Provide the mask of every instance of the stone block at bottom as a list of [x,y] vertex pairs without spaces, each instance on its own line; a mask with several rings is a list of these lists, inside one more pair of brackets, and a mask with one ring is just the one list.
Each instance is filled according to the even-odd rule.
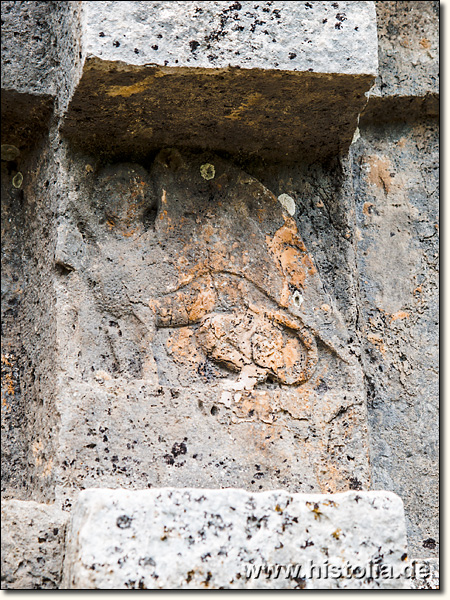
[[1,588],[7,590],[58,589],[61,581],[64,551],[65,530],[68,514],[60,510],[54,505],[47,505],[34,502],[11,499],[2,501],[1,518]]
[[67,543],[63,585],[64,589],[384,589],[409,589],[409,581],[403,576],[407,562],[405,522],[402,501],[393,493],[381,491],[331,494],[291,494],[282,490],[254,493],[235,488],[215,489],[160,488],[142,491],[91,489],[81,492],[72,513]]

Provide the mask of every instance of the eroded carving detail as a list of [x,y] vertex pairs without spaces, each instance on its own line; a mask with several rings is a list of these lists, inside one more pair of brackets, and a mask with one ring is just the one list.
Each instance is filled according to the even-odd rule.
[[[264,382],[269,378],[285,385],[299,385],[309,379],[318,361],[317,346],[314,337],[298,318],[277,310],[269,310],[261,306],[249,303],[245,291],[251,284],[218,274],[214,274],[174,293],[154,302],[157,327],[187,326],[199,323],[196,333],[196,338],[200,346],[211,359],[233,371],[241,372],[241,379],[251,383]],[[215,308],[223,308],[227,303],[227,289],[231,284],[240,297],[239,309],[232,312],[216,312]]]
[[[79,182],[81,194],[74,194],[59,225],[55,256],[61,339],[61,358],[67,382],[67,402],[77,401],[82,417],[66,425],[77,446],[81,429],[86,440],[83,452],[77,452],[76,478],[85,479],[83,453],[92,450],[92,433],[103,410],[106,445],[111,445],[111,431],[115,430],[115,447],[124,446],[123,478],[131,467],[159,486],[195,480],[196,485],[290,486],[294,489],[343,490],[352,477],[364,486],[368,480],[363,385],[358,361],[347,354],[348,333],[325,290],[313,262],[299,234],[296,221],[267,188],[227,160],[208,154],[164,150],[156,157],[150,170],[134,163],[86,168],[86,181]],[[189,470],[173,469],[164,457],[175,441],[186,440],[192,454],[182,459],[189,462]],[[105,449],[97,464],[115,483],[118,467],[110,461]],[[267,479],[254,479],[254,464],[267,466]],[[215,449],[204,453],[204,438],[215,440]],[[207,163],[215,177],[205,178],[201,168]],[[226,455],[226,474],[218,470]],[[127,453],[136,446],[136,456]]]
[[[296,223],[271,192],[255,179],[217,157],[208,157],[209,163],[202,162],[202,156],[184,155],[176,150],[164,150],[156,158],[150,175],[140,166],[126,164],[106,167],[95,179],[90,206],[76,207],[77,229],[61,225],[55,260],[66,272],[77,272],[90,292],[88,296],[100,313],[99,337],[105,336],[100,356],[109,370],[138,378],[155,375],[154,342],[158,330],[188,327],[194,334],[188,338],[207,359],[221,368],[238,374],[237,389],[249,390],[267,381],[289,386],[300,386],[310,379],[318,364],[317,338],[345,360],[345,330],[323,289],[318,273],[298,233]],[[203,171],[205,163],[214,168],[214,178],[205,179]],[[176,352],[176,344],[166,340],[167,352]]]
[[[282,207],[273,194],[253,178],[216,160],[214,166],[216,177],[206,184],[195,182],[202,174],[202,164],[197,175],[195,161],[187,166],[180,154],[175,150],[162,152],[156,161],[153,173],[161,203],[158,227],[161,234],[179,244],[184,239],[174,270],[178,275],[174,288],[149,302],[158,328],[193,327],[198,347],[215,363],[239,374],[237,389],[250,389],[268,380],[284,385],[297,386],[309,381],[318,363],[317,335],[335,351],[335,345],[325,331],[320,332],[320,318],[316,314],[322,305],[331,310],[315,267],[298,233],[296,223]],[[332,316],[329,321],[339,328],[339,320]],[[182,202],[174,199],[182,192]]]

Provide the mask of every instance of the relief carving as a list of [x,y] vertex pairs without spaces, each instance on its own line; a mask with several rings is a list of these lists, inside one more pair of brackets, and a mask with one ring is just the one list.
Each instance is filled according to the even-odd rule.
[[[119,444],[128,458],[123,473],[128,474],[131,463],[160,486],[195,480],[198,486],[223,485],[218,465],[227,464],[227,482],[240,486],[256,486],[251,466],[265,464],[271,475],[257,486],[289,485],[293,489],[344,490],[351,478],[363,486],[369,481],[363,382],[357,358],[351,356],[349,335],[299,234],[293,202],[280,201],[265,186],[229,161],[211,154],[162,150],[149,167],[124,163],[90,170],[71,201],[57,234],[56,260],[60,274],[57,283],[60,312],[63,365],[71,398],[82,397],[87,430],[86,448],[91,447],[90,432],[96,425],[100,409],[110,431],[112,414]],[[177,431],[175,441],[192,445],[189,471],[168,471],[174,460],[167,445]],[[99,467],[114,478],[117,470],[106,455],[99,456]],[[202,450],[204,437],[216,440],[216,458]],[[128,455],[128,445],[139,447],[140,455]],[[70,426],[76,437],[80,427]]]
[[300,386],[309,380],[315,371],[319,358],[317,339],[344,360],[348,360],[345,348],[346,330],[323,287],[313,262],[300,237],[295,220],[271,192],[256,180],[228,162],[214,156],[184,155],[176,150],[164,150],[155,160],[150,174],[140,166],[123,164],[104,168],[94,181],[90,204],[72,207],[78,224],[68,232],[62,227],[57,246],[57,263],[67,271],[76,272],[85,288],[83,311],[89,301],[103,325],[97,332],[107,350],[100,354],[113,372],[139,378],[158,377],[153,345],[159,329],[191,328],[189,339],[208,360],[222,370],[218,377],[227,378],[222,369],[237,374],[237,381],[247,390],[267,381],[285,386]]
[[338,317],[328,314],[328,327],[322,327],[320,312],[331,311],[331,301],[324,291],[317,271],[299,235],[295,221],[273,194],[255,179],[216,157],[204,163],[204,156],[186,162],[177,151],[163,151],[156,160],[152,173],[160,203],[157,230],[164,238],[175,241],[180,259],[173,264],[178,280],[167,292],[159,295],[150,302],[157,328],[192,327],[197,346],[213,363],[239,375],[234,388],[250,390],[259,384],[269,381],[285,386],[300,386],[310,379],[319,362],[316,335],[335,352],[345,354],[344,344],[335,342],[329,326],[341,333],[344,329]]
[[[298,318],[278,310],[268,310],[264,306],[248,303],[249,293],[245,291],[253,284],[233,277],[221,277],[222,274],[213,274],[208,277],[195,281],[195,285],[180,289],[176,293],[154,302],[157,327],[174,327],[198,325],[195,336],[199,345],[209,358],[231,370],[240,373],[241,379],[256,382],[263,382],[269,379],[288,385],[299,385],[309,379],[315,368],[318,360],[317,347],[314,337]],[[219,310],[226,307],[226,288],[232,285],[241,301],[233,306],[232,312],[223,312]]]

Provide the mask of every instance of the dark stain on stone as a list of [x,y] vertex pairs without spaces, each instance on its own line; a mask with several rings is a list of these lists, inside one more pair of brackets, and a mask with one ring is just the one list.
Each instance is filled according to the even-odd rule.
[[173,456],[169,454],[165,454],[163,458],[168,465],[173,465],[175,461]]
[[356,477],[352,477],[349,481],[349,488],[352,490],[362,490],[362,484]]
[[328,387],[325,381],[321,379],[319,382],[319,384],[314,388],[319,394],[323,394],[328,391]]
[[130,517],[126,515],[122,515],[117,518],[116,523],[117,527],[121,529],[127,529],[131,527],[131,524],[133,519]]
[[182,443],[174,443],[174,444],[171,451],[172,455],[176,458],[177,456],[186,454],[187,452],[187,447],[185,443],[181,442]]

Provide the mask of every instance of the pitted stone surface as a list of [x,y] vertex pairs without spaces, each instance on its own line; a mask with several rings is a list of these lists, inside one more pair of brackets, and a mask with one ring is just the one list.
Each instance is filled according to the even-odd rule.
[[20,93],[43,95],[53,95],[57,45],[53,44],[52,17],[51,3],[35,1],[21,2],[7,1],[1,3],[2,27],[1,46],[2,58],[1,67],[2,89],[10,89]]
[[119,61],[132,65],[155,65],[173,67],[226,68],[232,67],[347,74],[377,74],[377,41],[374,3],[365,1],[313,2],[211,2],[94,2],[84,2],[85,50],[86,56],[96,56],[105,61]]
[[438,385],[439,359],[439,340],[437,334],[439,319],[438,289],[439,283],[439,155],[438,150],[439,132],[435,120],[361,128],[361,138],[352,147],[356,178],[356,233],[358,241],[358,266],[360,274],[361,308],[365,323],[363,361],[367,384],[372,476],[375,489],[391,489],[401,496],[405,505],[411,555],[437,556],[439,547],[439,392]]
[[381,1],[376,2],[378,38],[379,73],[374,86],[369,93],[369,101],[361,119],[382,122],[397,120],[410,121],[425,116],[438,116],[439,109],[439,2],[434,0],[426,2],[418,1]]
[[426,558],[424,559],[417,559],[416,561],[420,568],[424,572],[418,572],[411,582],[411,589],[440,589],[439,566],[439,558]]
[[8,500],[2,502],[1,519],[2,538],[1,547],[2,553],[1,571],[2,589],[28,590],[33,589],[58,589],[61,582],[66,523],[68,515],[52,505],[41,504],[31,501]]
[[[409,583],[402,578],[380,578],[359,575],[339,577],[319,578],[317,566],[334,565],[344,572],[348,563],[354,568],[368,566],[370,562],[394,569],[396,574],[407,564],[405,528],[402,501],[390,492],[351,492],[327,496],[292,494],[279,490],[254,494],[237,489],[202,490],[166,488],[136,492],[101,489],[86,490],[80,495],[72,514],[64,571],[64,589],[367,589],[406,589]],[[263,575],[250,577],[248,569],[276,565],[293,565],[302,565],[305,570],[288,578],[283,570],[278,578]],[[316,565],[312,579],[308,571],[310,563]]]
[[[254,490],[286,486],[291,491],[337,492],[370,486],[363,376],[353,350],[351,336],[300,235],[296,221],[268,188],[231,162],[216,155],[165,150],[156,157],[150,171],[137,164],[111,164],[90,174],[73,196],[58,227],[55,257],[60,275],[57,282],[61,377],[57,403],[61,421],[57,461],[53,465],[60,502],[86,485],[145,487],[171,485],[201,487],[230,485]],[[172,449],[183,444],[182,456]]]
[[77,76],[81,55],[79,46],[80,2],[7,1],[1,3],[2,25],[2,40],[1,85],[2,143],[12,144],[23,150],[35,145],[43,133],[48,129],[51,116],[55,107],[59,110],[66,105],[70,95],[70,90],[77,80]]
[[370,95],[381,96],[414,96],[423,97],[429,94],[439,94],[439,2],[434,0],[429,2],[413,1],[381,1],[375,2],[377,15],[379,47],[380,71],[374,88]]
[[[264,49],[270,68],[252,68],[247,54],[244,67],[216,67],[235,43],[236,14],[240,13],[254,40],[269,39],[258,19],[284,29],[276,3],[254,5],[243,13],[234,2],[225,2],[210,24],[223,26],[223,37],[211,40],[223,54],[208,56],[207,42],[193,37],[185,47],[186,65],[153,63],[150,56],[166,50],[158,42],[135,47],[86,21],[82,34],[78,18],[83,2],[4,2],[3,61],[2,142],[18,147],[20,155],[2,161],[3,254],[2,287],[4,399],[2,493],[9,497],[55,501],[68,511],[81,488],[92,486],[143,488],[150,486],[243,487],[253,492],[281,487],[290,492],[327,492],[372,487],[394,490],[405,502],[411,555],[431,557],[438,554],[436,333],[437,321],[437,122],[417,122],[419,115],[436,115],[438,2],[381,2],[377,4],[381,73],[355,138],[353,132],[375,74],[295,71],[302,61],[324,62],[318,45],[310,56],[305,48],[319,42],[322,24],[338,46],[358,35],[341,3],[288,3],[288,12],[303,11],[305,32],[311,33],[318,13],[324,16],[311,40],[299,40],[300,51],[276,65],[270,49],[278,47],[272,40]],[[187,274],[199,255],[217,259],[216,248],[210,253],[208,235],[221,237],[217,220],[223,159],[205,155],[194,164],[197,180],[203,185],[197,206],[183,214],[186,192],[197,194],[176,157],[166,173],[150,167],[159,148],[176,145],[227,150],[243,175],[252,174],[252,194],[261,194],[274,209],[273,222],[295,222],[291,239],[272,244],[272,256],[294,253],[295,263],[312,260],[318,276],[307,273],[307,293],[290,288],[292,304],[311,318],[306,327],[289,327],[285,306],[267,306],[294,273],[282,273],[267,259],[266,235],[248,236],[257,229],[264,234],[272,219],[230,212],[229,253],[220,257],[228,265],[238,255],[241,276],[212,272],[177,290],[176,269]],[[246,254],[264,249],[260,264],[272,276],[260,288],[249,280],[255,261],[242,268]],[[112,56],[80,53],[84,35],[98,35],[99,50]],[[235,288],[239,283],[259,300],[247,307],[245,294],[235,293],[229,312],[222,310]],[[157,229],[163,189],[167,192],[170,222]],[[368,399],[372,442],[369,468],[365,392]],[[191,255],[183,255],[183,223],[191,234]],[[231,188],[251,206],[245,180]],[[117,2],[105,17],[107,24],[127,3]],[[76,86],[65,124],[58,121]],[[45,89],[56,95],[55,119],[48,121],[54,106]],[[327,6],[336,19],[331,22],[317,5]],[[108,155],[124,162],[105,167]],[[321,48],[339,63],[335,48]],[[261,45],[252,51],[255,60],[262,60]],[[17,171],[24,177],[20,189],[15,187]],[[350,158],[335,157],[345,153],[353,137]],[[50,122],[50,136],[37,140]],[[252,23],[247,12],[262,11]],[[170,281],[176,288],[161,294]]]

